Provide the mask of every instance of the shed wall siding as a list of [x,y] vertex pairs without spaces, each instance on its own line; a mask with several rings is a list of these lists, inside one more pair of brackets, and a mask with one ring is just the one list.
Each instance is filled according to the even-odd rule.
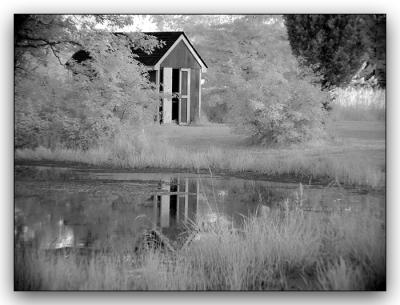
[[199,85],[200,69],[191,69],[190,91],[190,96],[191,100],[190,105],[190,121],[193,122],[198,122],[199,120]]
[[186,68],[195,68],[199,70],[200,66],[183,41],[180,41],[167,57],[160,63],[160,67]]

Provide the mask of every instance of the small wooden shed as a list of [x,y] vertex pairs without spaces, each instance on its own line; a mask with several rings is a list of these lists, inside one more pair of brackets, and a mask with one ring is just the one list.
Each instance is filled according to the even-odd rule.
[[155,83],[163,97],[160,102],[159,110],[157,116],[157,121],[161,123],[176,123],[182,125],[186,125],[192,122],[199,121],[201,109],[201,83],[202,73],[206,72],[208,67],[190,42],[184,32],[144,32],[148,35],[154,36],[159,40],[164,42],[163,46],[154,50],[151,54],[139,51],[134,51],[138,56],[137,60],[143,64],[148,68],[151,81]]

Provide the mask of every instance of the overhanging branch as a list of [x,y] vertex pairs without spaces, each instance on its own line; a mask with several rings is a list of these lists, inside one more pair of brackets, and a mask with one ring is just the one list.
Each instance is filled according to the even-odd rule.
[[84,47],[79,42],[71,40],[57,40],[53,41],[43,38],[39,38],[31,37],[24,35],[20,35],[18,40],[21,41],[27,41],[24,43],[17,43],[16,47],[37,47],[49,45],[54,46],[54,45],[63,44],[69,44],[81,47]]
[[18,40],[20,41],[16,44],[17,49],[18,48],[44,48],[49,47],[53,54],[57,59],[57,60],[64,68],[66,64],[62,63],[62,62],[58,52],[55,47],[56,46],[62,44],[68,44],[81,47],[83,46],[78,42],[71,40],[56,40],[54,41],[43,38],[30,37],[25,35],[21,35]]
[[57,59],[60,64],[60,65],[65,66],[65,64],[63,64],[58,54],[57,55],[57,51],[53,48],[55,47],[50,44],[49,46],[52,51],[52,52]]

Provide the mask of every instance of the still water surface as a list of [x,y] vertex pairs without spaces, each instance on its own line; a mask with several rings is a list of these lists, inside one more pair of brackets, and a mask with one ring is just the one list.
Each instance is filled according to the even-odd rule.
[[278,208],[286,200],[300,204],[305,211],[312,213],[323,213],[335,210],[352,213],[371,205],[383,207],[385,203],[384,193],[368,194],[355,189],[348,189],[310,185],[299,187],[299,184],[267,181],[257,181],[228,177],[179,173],[142,173],[112,172],[55,167],[35,166],[15,166],[15,204],[14,208],[15,224],[15,249],[31,247],[41,250],[46,250],[66,248],[83,248],[104,250],[110,247],[118,250],[127,249],[127,245],[133,245],[145,230],[156,229],[173,242],[178,243],[186,238],[185,231],[194,223],[211,223],[221,219],[235,227],[240,227],[244,218],[260,211],[260,205],[269,209]]

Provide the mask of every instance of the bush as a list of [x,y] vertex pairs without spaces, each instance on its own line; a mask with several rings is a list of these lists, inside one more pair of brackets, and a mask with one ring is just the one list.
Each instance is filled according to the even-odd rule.
[[[23,96],[20,91],[16,93],[15,121],[15,148],[33,148],[39,146],[54,148],[58,146],[75,149],[77,148],[85,150],[100,143],[103,139],[112,137],[118,130],[119,126],[119,119],[115,116],[111,110],[112,105],[106,105],[102,106],[99,101],[89,100],[90,97],[84,94],[71,95],[74,90],[79,91],[79,87],[74,88],[75,83],[67,84],[63,84],[59,83],[61,89],[57,90],[57,93],[52,93],[52,87],[57,85],[58,81],[54,81],[42,86],[38,86],[33,93],[32,98]],[[23,84],[31,82],[33,87],[36,81],[29,79],[18,81],[17,88],[22,90]]]
[[[127,66],[125,56],[118,57],[118,53],[99,58],[105,62],[115,60],[111,63],[103,64],[106,68],[98,68],[98,77],[92,77],[68,71],[54,63],[48,63],[47,68],[39,64],[37,69],[32,70],[29,74],[16,73],[15,82],[15,148],[34,148],[40,146],[51,148],[60,147],[85,150],[103,143],[106,139],[113,139],[126,125],[133,125],[137,128],[145,122],[150,122],[157,102],[156,95],[142,67],[134,62]],[[115,64],[114,71],[106,69],[112,63]]]
[[303,142],[319,138],[323,133],[323,123],[325,115],[322,105],[327,102],[327,96],[316,84],[320,84],[321,75],[314,75],[313,70],[298,62],[297,58],[293,56],[285,28],[281,17],[260,15],[239,17],[234,22],[203,28],[198,33],[202,42],[199,46],[203,55],[213,63],[205,77],[203,101],[202,106],[209,120],[216,122],[229,122],[236,126],[237,131],[246,133],[257,141],[263,143],[286,144]]
[[[241,124],[240,127],[258,142],[265,144],[292,144],[306,142],[318,139],[324,136],[324,124],[326,116],[326,112],[323,107],[323,103],[328,100],[328,94],[320,90],[318,86],[305,79],[295,78],[287,80],[281,76],[281,79],[277,78],[270,78],[265,80],[258,88],[259,93],[253,98],[248,98],[238,109],[242,115],[237,115]],[[257,92],[257,86],[251,84],[245,91]]]

